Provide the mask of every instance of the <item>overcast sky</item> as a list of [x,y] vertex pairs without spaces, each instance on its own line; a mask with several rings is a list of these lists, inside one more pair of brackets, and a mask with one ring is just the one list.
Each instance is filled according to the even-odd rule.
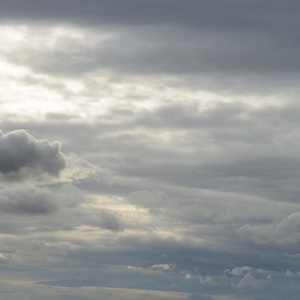
[[0,298],[7,300],[79,300],[83,299],[100,300],[292,300],[299,299],[300,287],[300,129],[299,81],[300,77],[300,2],[294,0],[55,0],[0,0]]

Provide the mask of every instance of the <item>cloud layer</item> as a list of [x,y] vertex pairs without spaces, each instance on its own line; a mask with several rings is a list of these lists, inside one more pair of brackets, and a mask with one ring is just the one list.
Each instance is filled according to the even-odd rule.
[[216,0],[90,1],[70,0],[36,1],[4,1],[0,3],[0,35],[4,46],[0,50],[0,264],[3,274],[0,288],[6,299],[69,299],[147,299],[264,300],[299,299],[299,264],[299,146],[299,45],[298,41],[299,5],[296,1],[264,1]]

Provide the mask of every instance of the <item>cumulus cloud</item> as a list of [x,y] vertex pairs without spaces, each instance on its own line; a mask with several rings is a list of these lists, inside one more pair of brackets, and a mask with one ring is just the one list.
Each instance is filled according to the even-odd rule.
[[296,275],[292,274],[294,273],[289,270],[288,270],[285,272],[285,276],[288,277],[293,277]]
[[265,225],[249,225],[247,224],[238,229],[237,232],[240,238],[248,239],[252,241],[257,244],[265,244],[272,243],[284,245],[287,244],[293,244],[297,243],[300,239],[300,212],[295,212],[284,218],[278,223],[274,223]]
[[157,264],[153,265],[149,268],[155,270],[170,271],[174,269],[175,267],[175,265],[173,264]]
[[199,280],[202,285],[210,285],[215,286],[216,284],[212,277],[210,276],[199,276]]
[[237,286],[239,288],[243,288],[258,289],[264,286],[267,282],[266,280],[262,279],[256,279],[250,274],[252,273],[247,273],[240,281]]
[[0,132],[0,172],[8,178],[17,178],[28,175],[38,176],[40,174],[45,173],[54,176],[58,176],[61,170],[65,169],[66,161],[65,157],[61,150],[61,146],[59,142],[50,142],[46,140],[37,139],[24,130],[18,130],[6,133]]
[[243,275],[246,271],[247,272],[251,271],[252,268],[247,266],[242,266],[244,267],[236,267],[231,270],[227,269],[225,270],[224,274],[229,274],[237,276]]
[[265,275],[270,276],[270,271],[259,268],[255,268],[247,266],[242,266],[244,267],[235,267],[231,269],[232,270],[227,269],[224,271],[224,275],[228,274],[230,275],[239,276],[243,276],[247,273],[253,273],[259,276]]
[[272,281],[272,272],[270,271],[258,268],[259,269],[247,266],[242,266],[244,267],[237,267],[230,269],[232,270],[227,269],[224,271],[224,275],[233,275],[234,277],[230,279],[234,281],[237,280],[233,278],[238,278],[238,282],[236,283],[232,282],[232,286],[236,288],[247,289],[259,289],[261,288],[268,283]]

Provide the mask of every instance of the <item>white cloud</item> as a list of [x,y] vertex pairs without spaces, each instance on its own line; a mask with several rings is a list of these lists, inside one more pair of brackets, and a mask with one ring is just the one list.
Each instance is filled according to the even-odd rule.
[[246,271],[247,273],[252,270],[252,268],[247,266],[242,266],[244,267],[236,267],[231,270],[227,269],[224,272],[224,274],[229,274],[237,276],[245,275],[244,274]]
[[205,285],[216,286],[217,284],[211,276],[199,276],[199,280],[202,285]]
[[248,273],[244,275],[244,276],[240,281],[237,286],[239,288],[244,289],[242,288],[258,289],[262,288],[267,282],[266,280],[262,279],[256,279],[250,274],[252,273]]
[[150,268],[154,270],[170,271],[172,271],[176,266],[173,264],[154,264],[156,265],[152,265]]
[[285,276],[288,277],[293,277],[296,275],[292,274],[294,273],[289,270],[288,270],[285,272]]

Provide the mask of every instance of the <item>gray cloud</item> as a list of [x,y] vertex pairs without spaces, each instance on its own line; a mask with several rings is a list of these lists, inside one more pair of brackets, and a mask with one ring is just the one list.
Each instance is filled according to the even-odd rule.
[[294,244],[300,241],[300,234],[299,230],[300,226],[300,212],[296,212],[282,219],[279,223],[263,225],[249,225],[247,224],[237,230],[238,235],[242,238],[246,238],[251,240],[256,243],[260,244],[273,243],[284,245]]
[[0,197],[0,210],[7,213],[22,214],[47,214],[52,213],[59,208],[57,201],[52,193],[46,191],[41,189],[33,189],[15,190],[2,190]]
[[100,222],[100,227],[113,231],[117,231],[121,230],[121,223],[120,218],[116,215],[112,213],[103,210],[99,212]]
[[37,1],[5,0],[0,3],[1,34],[5,47],[1,48],[0,126],[5,132],[0,134],[0,266],[5,271],[0,291],[9,299],[136,299],[298,299],[299,295],[299,178],[299,107],[298,103],[299,61],[299,3],[295,1],[260,1],[216,0],[90,1],[69,0]]
[[[267,78],[261,78],[262,73],[269,74],[274,82],[279,82],[284,80],[283,76],[290,71],[294,73],[293,82],[297,79],[297,74],[299,67],[297,62],[299,45],[295,44],[289,46],[285,46],[286,41],[277,41],[278,37],[268,31],[261,34],[235,31],[229,33],[220,29],[211,31],[201,27],[196,31],[174,27],[162,27],[152,24],[152,27],[137,27],[125,29],[115,28],[108,29],[111,33],[109,37],[103,40],[95,34],[81,38],[65,35],[53,41],[57,46],[57,51],[53,52],[47,44],[42,51],[39,47],[23,42],[22,49],[15,48],[7,57],[12,61],[46,74],[53,74],[72,77],[105,70],[119,74],[127,74],[132,76],[141,74],[145,76],[158,74],[172,76],[176,74],[192,76],[198,76],[198,85],[207,82],[216,83],[228,90],[230,83],[233,89],[239,89],[238,85],[248,88],[256,84],[256,89],[261,89],[262,85],[259,80],[263,80],[263,83],[275,88],[277,87]],[[228,77],[229,74],[237,79],[236,83]],[[52,32],[45,32],[50,37]],[[278,51],[273,51],[276,46]],[[222,80],[227,83],[222,85]],[[277,76],[273,74],[277,71]]]
[[79,203],[83,201],[79,193],[76,189],[71,186],[64,186],[57,190],[51,190],[48,188],[37,187],[33,186],[29,187],[20,187],[16,186],[18,187],[2,188],[0,191],[0,210],[2,213],[19,214],[46,215],[51,214],[62,208],[72,208],[76,207]]
[[126,201],[127,201],[132,204],[149,209],[150,212],[155,213],[159,213],[161,208],[164,207],[170,207],[171,202],[168,197],[164,192],[158,190],[150,192],[148,191],[136,191],[129,193],[126,197]]
[[[43,49],[28,42],[21,42],[22,50],[17,47],[5,57],[11,61],[31,68],[39,72],[77,78],[78,74],[82,75],[97,72],[112,72],[116,77],[148,75],[179,76],[187,76],[185,85],[195,81],[195,86],[207,88],[216,87],[231,91],[246,90],[267,93],[275,89],[290,87],[294,89],[298,79],[299,65],[299,45],[297,36],[298,12],[299,6],[295,1],[291,0],[284,5],[278,0],[270,7],[267,1],[255,1],[246,4],[236,0],[218,1],[184,2],[177,0],[143,2],[135,1],[101,1],[85,3],[65,0],[40,3],[36,1],[20,2],[2,1],[0,8],[2,17],[5,21],[24,23],[46,28],[49,24],[60,24],[66,27],[84,28],[91,34],[80,38],[66,34],[54,41],[56,51],[44,44]],[[46,31],[40,35],[52,38],[51,33]],[[101,40],[101,32],[106,32],[105,38]]]
[[9,175],[12,174],[12,176],[16,173],[21,172],[21,170],[35,170],[32,172],[44,172],[55,176],[59,175],[60,171],[64,169],[66,163],[64,155],[60,150],[60,144],[57,142],[50,142],[47,140],[38,140],[24,130],[18,130],[0,135],[0,172],[5,175]]
[[213,297],[200,294],[193,294],[195,295],[190,295],[185,299],[188,300],[213,300],[216,298],[213,298]]
[[[51,3],[34,0],[27,1],[26,4],[20,0],[12,2],[8,1],[1,1],[1,8],[2,14],[8,18],[26,18],[30,20],[36,18],[54,19],[56,22],[61,21],[73,21],[77,23],[83,22],[100,23],[116,23],[119,25],[126,25],[164,24],[185,25],[198,28],[206,25],[214,28],[231,29],[239,31],[254,28],[257,30],[263,26],[267,27],[270,31],[275,29],[272,25],[277,21],[266,17],[275,16],[282,16],[283,21],[288,21],[287,25],[292,25],[297,13],[295,10],[299,4],[294,1],[288,1],[288,6],[279,1],[275,1],[273,6],[269,6],[269,1],[255,1],[246,4],[235,0],[228,0],[223,2],[206,0],[200,2],[196,2],[189,0],[183,3],[179,0],[162,2],[157,0],[149,2],[142,2],[134,0],[130,0],[125,3],[119,0],[113,0],[108,3],[104,1],[91,2],[83,3],[78,0],[73,1],[67,0],[62,2],[57,0],[51,2]],[[240,24],[244,24],[242,28],[237,27]],[[287,13],[291,13],[289,19]]]

